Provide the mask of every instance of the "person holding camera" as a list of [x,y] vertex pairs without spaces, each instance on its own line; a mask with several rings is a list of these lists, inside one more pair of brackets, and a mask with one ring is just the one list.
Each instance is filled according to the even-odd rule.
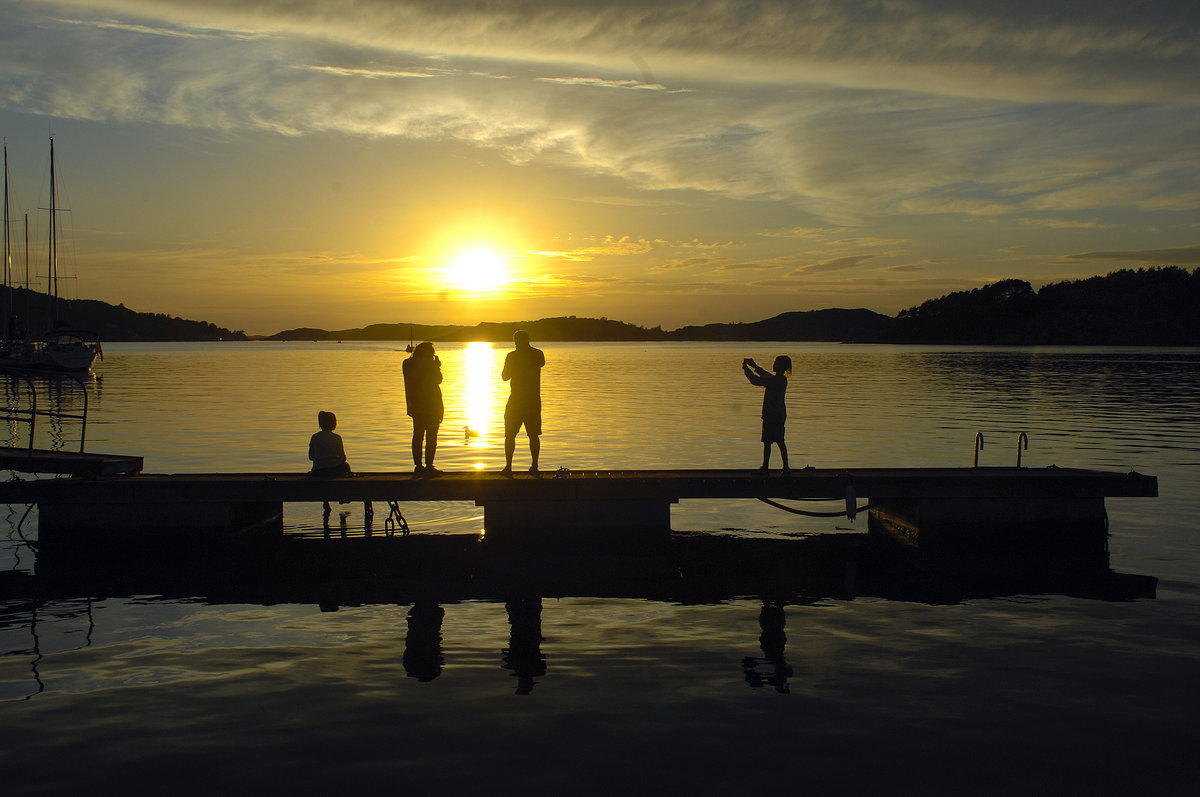
[[771,373],[758,366],[752,358],[744,359],[742,365],[744,375],[753,384],[765,388],[762,407],[762,428],[763,460],[760,470],[765,474],[768,470],[772,443],[779,447],[782,460],[782,470],[785,475],[790,472],[787,448],[785,442],[786,403],[785,396],[789,377],[792,370],[792,363],[789,356],[781,355],[775,358]]
[[410,356],[403,361],[402,367],[408,416],[412,417],[414,430],[411,445],[415,476],[435,476],[442,472],[434,467],[438,430],[444,416],[444,406],[440,385],[443,381],[440,360],[436,355],[432,343],[426,341],[417,345]]

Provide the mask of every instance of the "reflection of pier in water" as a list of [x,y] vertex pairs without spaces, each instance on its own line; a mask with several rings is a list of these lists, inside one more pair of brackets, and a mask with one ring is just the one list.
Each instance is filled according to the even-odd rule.
[[38,625],[50,618],[81,618],[86,600],[89,640],[92,626],[90,596],[131,597],[158,595],[165,601],[201,599],[213,604],[311,604],[317,612],[370,604],[397,606],[396,621],[407,623],[401,664],[406,675],[422,683],[439,679],[446,665],[441,624],[457,603],[483,601],[504,607],[510,628],[508,646],[496,651],[496,667],[509,671],[515,694],[530,694],[538,683],[552,682],[553,668],[542,648],[543,598],[605,598],[650,600],[695,606],[749,598],[761,601],[761,610],[747,616],[747,639],[757,638],[760,650],[728,651],[729,668],[740,669],[748,687],[787,693],[793,668],[788,660],[785,612],[799,617],[804,607],[829,600],[852,601],[860,597],[936,604],[1012,596],[1060,595],[1110,601],[1155,598],[1157,579],[1115,572],[1097,559],[909,555],[875,545],[866,534],[850,533],[791,539],[763,539],[703,534],[673,534],[670,551],[622,556],[600,553],[541,554],[490,549],[475,536],[413,536],[404,539],[298,540],[258,550],[258,556],[210,557],[187,561],[109,560],[99,569],[94,562],[39,556],[36,573],[0,572],[0,629],[30,628],[31,646],[9,654],[29,656],[32,668],[29,696],[42,690]]
[[407,537],[362,537],[345,540],[289,539],[248,543],[230,551],[212,550],[187,557],[138,559],[122,548],[110,557],[41,551],[37,558],[36,575],[18,572],[0,573],[0,598],[37,594],[51,596],[160,594],[166,597],[199,597],[218,603],[310,603],[329,606],[379,603],[412,604],[420,601],[511,600],[512,596],[630,598],[702,604],[749,596],[765,596],[788,602],[825,598],[844,600],[866,597],[929,603],[956,603],[967,599],[1042,594],[1113,600],[1154,597],[1158,581],[1152,577],[1112,572],[1106,555],[1054,556],[993,552],[980,555],[932,554],[901,549],[862,533],[830,533],[791,538],[760,538],[719,534],[675,532],[663,548],[623,553],[611,549],[547,551],[491,545],[476,535],[411,535]]
[[[50,568],[46,575],[0,574],[0,631],[29,626],[30,648],[3,653],[29,657],[31,676],[27,693],[7,700],[27,700],[47,689],[41,675],[40,623],[82,616],[85,602],[88,631],[83,646],[88,646],[95,626],[90,599],[67,597],[80,594],[137,595],[160,593],[165,601],[205,598],[215,604],[317,603],[314,611],[337,611],[342,606],[393,605],[408,624],[401,664],[407,676],[425,684],[438,678],[446,668],[442,630],[443,618],[461,601],[488,601],[509,615],[509,645],[497,651],[497,667],[510,672],[516,695],[527,695],[553,675],[542,647],[542,597],[582,597],[586,595],[680,601],[696,604],[755,597],[753,593],[738,594],[736,583],[764,588],[757,617],[759,655],[747,655],[749,648],[715,655],[734,671],[740,658],[745,684],[752,689],[769,689],[787,695],[794,670],[787,660],[786,612],[791,608],[794,618],[826,598],[853,600],[858,595],[935,603],[1018,594],[1064,594],[1103,600],[1153,599],[1157,581],[1150,577],[1116,574],[1093,563],[1063,563],[1054,568],[975,563],[943,563],[943,569],[910,571],[875,581],[869,559],[840,562],[842,583],[836,583],[837,556],[810,572],[811,580],[777,580],[778,571],[760,566],[780,553],[778,545],[765,550],[755,552],[756,567],[733,567],[741,574],[717,579],[679,570],[673,584],[663,576],[672,565],[647,563],[638,578],[611,562],[567,592],[537,574],[548,562],[509,563],[491,574],[486,587],[465,581],[434,586],[414,580],[372,580],[342,569],[341,577],[319,586],[273,570],[250,574],[216,574],[211,562],[199,563],[184,580],[180,574],[128,568],[99,577],[85,569]],[[710,569],[730,564],[727,548],[717,561],[699,551]],[[977,583],[977,577],[988,570],[992,579]],[[749,613],[744,620],[749,629],[754,621]],[[579,562],[577,574],[589,565]]]

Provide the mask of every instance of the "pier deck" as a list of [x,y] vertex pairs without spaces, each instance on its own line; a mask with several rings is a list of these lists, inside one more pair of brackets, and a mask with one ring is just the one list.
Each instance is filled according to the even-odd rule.
[[143,466],[143,458],[132,456],[25,448],[0,447],[0,470],[11,470],[24,473],[81,476],[103,476],[132,475],[140,472]]
[[323,480],[296,473],[152,474],[105,478],[8,482],[0,484],[0,503],[79,503],[116,504],[212,501],[292,502],[347,501],[473,501],[480,505],[492,501],[621,500],[637,499],[660,500],[758,498],[843,500],[850,484],[859,499],[898,498],[1030,499],[1053,498],[1157,497],[1157,479],[1153,476],[1082,469],[983,467],[975,468],[852,468],[795,470],[785,477],[777,471],[764,475],[755,470],[579,470],[560,475],[546,470],[538,477],[517,471],[511,479],[494,472],[447,472],[433,478],[415,478],[407,472],[371,472]]
[[0,482],[0,503],[39,505],[39,532],[43,545],[70,538],[76,544],[91,531],[140,532],[162,537],[263,527],[281,530],[284,503],[342,501],[400,502],[465,501],[484,507],[484,524],[490,538],[523,535],[596,539],[619,536],[616,532],[670,531],[670,504],[691,499],[826,499],[861,511],[870,502],[870,529],[919,548],[948,548],[1000,538],[1011,540],[1051,531],[1072,546],[1082,540],[1102,550],[1107,537],[1105,497],[1157,497],[1157,478],[1144,474],[1053,468],[817,468],[765,475],[753,470],[612,470],[544,471],[539,477],[519,472],[509,479],[496,472],[448,472],[433,478],[415,478],[407,472],[377,472],[324,480],[297,473],[163,474]]

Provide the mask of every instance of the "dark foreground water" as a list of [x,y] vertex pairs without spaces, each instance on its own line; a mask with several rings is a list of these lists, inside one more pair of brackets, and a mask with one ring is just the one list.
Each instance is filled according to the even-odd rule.
[[[1200,705],[1200,352],[1175,350],[957,349],[774,344],[547,345],[545,467],[751,467],[757,464],[758,391],[741,379],[740,358],[790,353],[797,365],[788,398],[793,466],[963,466],[971,464],[976,431],[985,436],[980,465],[1013,465],[1020,431],[1031,439],[1022,464],[1135,470],[1159,476],[1160,498],[1109,500],[1112,579],[996,561],[912,568],[840,557],[866,523],[798,518],[756,503],[691,502],[673,509],[674,528],[723,536],[717,563],[610,556],[514,556],[472,579],[406,569],[387,579],[284,572],[269,560],[237,571],[202,562],[179,573],[122,562],[62,569],[36,559],[37,515],[12,506],[0,546],[0,772],[8,794],[346,792],[727,794],[783,789],[823,794],[1191,793],[1200,769],[1194,761]],[[410,467],[398,352],[385,345],[109,346],[90,396],[88,450],[143,454],[148,472],[302,470],[317,408],[336,411],[353,467],[364,471]],[[443,351],[447,413],[438,465],[446,470],[499,467],[500,348],[474,346]],[[438,533],[470,547],[482,522],[473,505],[406,505],[415,534],[400,544]],[[321,545],[320,507],[287,506],[287,535]],[[363,544],[360,506],[336,508],[333,545]],[[798,561],[819,560],[812,577],[780,578],[779,552],[812,543]],[[726,550],[755,570],[777,575],[740,578],[718,566]],[[74,427],[45,425],[43,445],[72,444]]]

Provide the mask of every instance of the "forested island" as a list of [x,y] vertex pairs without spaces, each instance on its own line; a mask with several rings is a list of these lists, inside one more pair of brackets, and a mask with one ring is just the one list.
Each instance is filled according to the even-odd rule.
[[196,341],[247,340],[248,336],[243,331],[233,331],[207,322],[190,320],[158,313],[137,312],[129,309],[122,304],[115,306],[98,300],[78,299],[57,299],[57,309],[51,306],[52,299],[46,294],[14,286],[11,295],[11,311],[16,320],[17,331],[27,331],[35,337],[40,337],[52,327],[51,319],[56,318],[69,327],[88,330],[97,333],[102,341]]
[[[1009,279],[969,291],[955,292],[889,316],[865,309],[829,309],[784,313],[765,320],[742,323],[718,323],[668,330],[644,327],[604,318],[559,317],[525,321],[479,323],[473,326],[394,323],[339,330],[298,328],[259,338],[204,322],[133,310],[94,300],[60,300],[58,315],[75,327],[96,331],[104,341],[241,341],[255,339],[290,341],[427,340],[436,342],[509,341],[517,328],[524,328],[538,341],[750,341],[754,340],[1027,345],[1200,345],[1200,271],[1174,267],[1116,271],[1105,276],[1047,284],[1036,291],[1028,281]],[[45,330],[50,315],[47,295],[15,288],[12,306],[20,319],[34,319],[30,329],[36,336]]]
[[1093,278],[1047,284],[1036,291],[1028,281],[1009,279],[969,291],[955,292],[889,316],[865,309],[830,309],[784,313],[762,321],[686,326],[672,331],[643,327],[603,318],[560,317],[518,322],[484,323],[469,327],[397,323],[331,331],[309,328],[288,330],[269,337],[273,340],[389,340],[472,341],[508,341],[517,328],[525,329],[539,341],[750,341],[754,340],[1027,345],[1200,345],[1200,268],[1189,272],[1179,266],[1121,271]]

